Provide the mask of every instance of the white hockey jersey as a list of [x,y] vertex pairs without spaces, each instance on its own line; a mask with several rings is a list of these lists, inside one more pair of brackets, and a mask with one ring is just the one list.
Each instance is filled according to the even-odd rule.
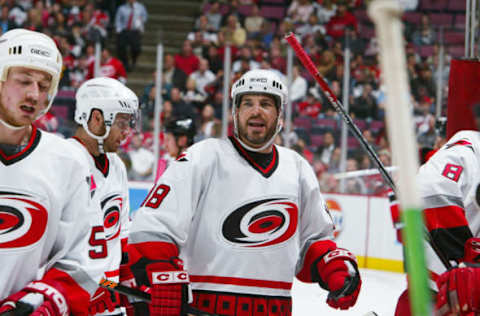
[[124,164],[116,153],[107,153],[99,157],[95,157],[91,155],[78,138],[72,138],[68,140],[78,148],[86,157],[89,162],[90,170],[94,177],[94,184],[93,201],[99,205],[101,209],[101,215],[103,219],[103,225],[107,242],[105,250],[97,245],[96,251],[99,257],[103,255],[106,262],[103,262],[105,274],[106,278],[115,282],[119,282],[119,268],[122,257],[122,245],[120,241],[128,239],[129,217],[129,201],[127,172]]
[[[91,201],[90,192],[91,177],[86,160],[80,151],[62,138],[39,130],[33,126],[31,137],[27,146],[19,153],[8,153],[4,146],[0,150],[0,256],[1,260],[0,279],[0,300],[20,290],[32,281],[44,278],[53,279],[62,284],[67,293],[66,299],[73,314],[78,315],[80,310],[85,311],[88,298],[97,288],[102,271],[89,264],[88,249],[92,226],[102,224],[97,209]],[[97,240],[102,241],[103,235],[99,235]]]
[[286,148],[275,146],[270,162],[264,166],[257,163],[233,138],[227,139],[208,139],[195,144],[171,163],[134,217],[129,239],[132,244],[153,241],[174,242],[180,248],[180,256],[185,262],[194,291],[214,291],[272,296],[289,297],[294,276],[301,270],[306,250],[314,241],[331,239],[334,225],[319,190],[318,182],[311,167],[300,155]]
[[[473,131],[461,131],[456,134],[419,169],[417,180],[424,204],[425,219],[427,228],[432,236],[433,241],[447,259],[451,261],[458,261],[463,257],[465,241],[472,236],[480,238],[480,133]],[[434,280],[438,274],[443,273],[446,269],[428,243],[426,247],[428,265]]]

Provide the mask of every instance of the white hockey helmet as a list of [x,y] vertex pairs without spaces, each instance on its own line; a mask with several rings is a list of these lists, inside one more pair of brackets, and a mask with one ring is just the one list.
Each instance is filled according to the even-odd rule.
[[[238,141],[247,149],[253,151],[260,151],[266,148],[272,144],[276,136],[282,128],[282,118],[284,106],[288,95],[287,88],[283,81],[278,74],[271,70],[255,69],[247,72],[233,84],[231,91],[231,95],[233,103],[232,109],[232,113],[234,125],[234,134]],[[243,143],[240,139],[238,133],[238,124],[236,116],[236,111],[240,104],[241,97],[246,94],[266,94],[272,96],[275,100],[278,112],[276,131],[270,140],[260,148],[253,148]]]
[[58,89],[62,68],[62,57],[54,41],[47,35],[37,32],[24,29],[13,29],[3,34],[0,38],[0,81],[6,81],[10,67],[24,67],[46,72],[52,76],[50,88],[48,92],[48,106],[40,113],[39,117],[47,112],[51,106]]
[[[131,114],[131,127],[134,127],[138,120],[138,113],[139,103],[138,98],[134,92],[119,81],[111,78],[103,77],[100,77],[88,80],[80,86],[76,93],[76,100],[75,121],[84,128],[88,135],[96,139],[101,142],[108,137],[109,132],[117,114],[120,113]],[[88,124],[91,114],[94,109],[98,109],[102,112],[106,129],[105,134],[100,136],[94,134],[88,129]]]

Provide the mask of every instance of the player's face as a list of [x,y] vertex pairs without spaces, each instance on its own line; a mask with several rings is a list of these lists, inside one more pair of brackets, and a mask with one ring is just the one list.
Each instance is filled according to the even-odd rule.
[[123,113],[118,113],[116,116],[111,128],[108,136],[104,142],[104,148],[105,152],[116,152],[121,144],[127,137],[131,130],[130,124],[131,120],[131,115]]
[[238,133],[241,140],[251,147],[258,148],[262,146],[271,139],[275,132],[278,118],[278,111],[273,97],[267,95],[257,94],[247,94],[242,97],[237,113]]
[[9,124],[17,127],[29,125],[35,121],[41,111],[47,107],[48,103],[48,93],[51,83],[51,75],[45,72],[22,67],[13,67],[9,69],[6,81],[1,83],[0,87],[0,117]]
[[165,149],[172,158],[176,158],[178,156],[179,152],[179,148],[177,144],[177,141],[175,137],[172,133],[166,133],[165,136],[165,145],[164,143]]

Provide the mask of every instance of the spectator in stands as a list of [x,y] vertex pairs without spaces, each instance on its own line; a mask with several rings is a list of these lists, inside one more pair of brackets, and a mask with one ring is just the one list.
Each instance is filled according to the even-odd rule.
[[336,5],[333,0],[323,0],[321,3],[317,1],[316,0],[313,4],[315,12],[318,18],[318,23],[323,24],[324,24],[328,23],[331,17],[335,15],[337,6]]
[[433,149],[437,140],[437,134],[435,128],[435,118],[433,115],[429,115],[427,119],[427,124],[426,124],[420,128],[419,129],[417,136],[417,142],[419,146],[419,148],[425,147]]
[[377,105],[376,100],[372,93],[372,86],[369,84],[364,84],[363,86],[362,93],[359,97],[355,98],[350,111],[354,116],[355,118],[364,119],[375,119],[377,111]]
[[[146,23],[148,16],[144,5],[134,0],[127,0],[127,2],[118,8],[115,18],[115,27],[117,35],[117,49],[118,55],[124,64],[127,70],[130,71],[136,66],[137,59],[141,52],[141,44],[142,34],[144,30],[144,24]],[[130,50],[130,57],[128,51],[128,50]]]
[[327,50],[323,51],[322,56],[318,65],[317,64],[317,68],[320,74],[325,78],[329,80],[330,80],[336,76],[336,73],[335,68],[336,62],[334,53],[330,50]]
[[181,52],[174,56],[175,63],[175,67],[181,70],[188,76],[193,72],[198,69],[199,63],[199,59],[193,52],[192,46],[190,40],[184,40]]
[[0,22],[1,33],[3,34],[4,33],[11,29],[15,28],[17,26],[16,25],[13,20],[9,18],[9,8],[7,5],[3,5],[1,9]]
[[292,67],[292,84],[290,89],[291,93],[290,96],[291,102],[297,102],[301,101],[306,97],[308,85],[306,79],[301,76],[299,66],[296,65]]
[[242,27],[238,21],[238,17],[232,14],[228,16],[226,25],[223,27],[221,29],[225,37],[226,42],[239,47],[245,44],[247,36],[246,30]]
[[187,76],[183,70],[177,67],[176,68],[175,60],[174,56],[170,54],[166,54],[164,58],[163,69],[163,83],[165,91],[161,91],[163,96],[168,99],[170,96],[170,90],[174,87],[181,88],[185,87]]
[[322,161],[325,165],[330,166],[332,155],[336,147],[335,140],[333,133],[334,132],[328,131],[324,133],[323,138],[323,144],[317,150],[317,154],[319,157],[320,161]]
[[257,61],[255,61],[253,57],[252,50],[249,46],[245,45],[244,46],[240,48],[240,50],[239,55],[237,60],[233,62],[232,67],[232,72],[235,73],[246,70],[242,66],[242,64],[247,64],[247,70],[257,69],[261,66],[260,65]]
[[411,82],[412,86],[412,92],[415,97],[416,101],[422,101],[424,96],[428,98],[431,98],[433,103],[436,90],[435,83],[433,79],[433,76],[431,68],[427,64],[423,64],[419,66],[418,76]]
[[208,24],[211,26],[213,31],[219,31],[220,29],[222,19],[222,15],[220,12],[220,5],[219,1],[213,1],[205,14],[208,20]]
[[27,19],[27,14],[25,8],[24,8],[19,4],[14,2],[13,6],[10,7],[9,12],[8,18],[14,23],[16,27],[22,27],[26,21]]
[[214,45],[209,45],[207,49],[206,55],[204,56],[207,60],[209,64],[209,68],[212,72],[216,74],[219,70],[223,68],[223,62],[220,58],[219,54],[218,53],[218,48]]
[[152,176],[154,162],[155,158],[153,153],[149,150],[145,148],[142,143],[142,134],[138,133],[133,135],[130,145],[131,149],[127,152],[131,162],[131,168],[129,174],[129,180],[138,181],[143,181],[152,180],[153,174]]
[[296,29],[295,33],[299,35],[301,39],[302,38],[309,35],[313,36],[315,33],[319,32],[323,34],[327,33],[326,32],[324,26],[318,23],[318,18],[316,14],[312,13],[308,19],[307,23],[303,24],[296,28]]
[[196,85],[195,87],[198,92],[205,98],[207,97],[207,93],[205,90],[205,86],[207,85],[216,79],[216,77],[214,73],[209,69],[209,64],[207,59],[201,58],[199,60],[199,69],[190,74],[189,79],[193,79],[194,80]]
[[202,37],[203,40],[205,44],[208,44],[217,42],[217,37],[216,33],[211,31],[212,29],[211,25],[209,24],[208,19],[205,15],[201,15],[197,20],[195,26],[195,30],[187,34],[187,39],[191,41],[194,41],[197,36],[196,33],[201,33]]
[[[308,92],[305,97],[306,98],[302,101],[297,103],[297,109],[298,115],[305,116],[309,116],[314,119],[316,119],[320,113],[322,109],[322,105],[316,97],[310,92]],[[296,91],[292,89],[292,94]]]
[[27,13],[27,19],[25,22],[24,28],[34,31],[39,31],[41,32],[43,28],[42,17],[42,12],[36,8],[31,8]]
[[288,8],[287,12],[287,16],[293,24],[300,24],[307,23],[308,20],[311,15],[314,11],[314,8],[310,0],[293,0]]
[[322,172],[319,181],[320,191],[323,193],[338,193],[339,191],[339,183],[338,181],[332,173],[328,172]]
[[269,57],[271,68],[275,69],[283,74],[286,73],[286,58],[282,55],[282,51],[279,44],[277,45],[273,44],[270,46]]
[[[104,45],[106,40],[108,35],[107,28],[109,24],[110,20],[109,16],[106,13],[99,9],[97,9],[93,3],[88,3],[82,12],[83,16],[83,22],[85,26],[83,31],[86,36],[86,39],[90,41],[95,42],[99,41]],[[125,64],[125,61],[121,61]]]
[[185,103],[193,105],[196,109],[200,109],[203,106],[207,96],[204,94],[200,93],[197,89],[197,84],[195,79],[191,76],[188,77],[185,88],[181,91],[181,98]]
[[[118,80],[125,84],[127,80],[126,72],[124,66],[120,60],[112,56],[110,51],[108,47],[104,47],[102,50],[100,63],[99,76],[113,78]],[[86,80],[87,79],[95,78],[94,73],[94,63],[90,64]]]
[[345,36],[342,40],[342,48],[345,48],[346,43],[346,39],[348,36],[349,45],[350,51],[351,49],[352,54],[358,55],[362,55],[364,54],[367,47],[367,43],[365,39],[358,36],[358,32],[353,29],[354,28],[348,27],[347,27],[345,31]]
[[435,43],[436,39],[436,33],[431,24],[428,14],[424,13],[421,17],[420,24],[416,28],[412,35],[412,40],[414,44],[419,46],[424,45],[431,45]]
[[215,123],[219,122],[219,120],[215,118],[215,111],[213,106],[209,104],[206,104],[203,108],[201,112],[200,119],[200,124],[198,124],[199,128],[198,133],[197,131],[196,141],[199,141],[206,138],[213,137],[214,137],[214,127]]
[[254,38],[256,39],[260,35],[265,18],[264,17],[260,15],[260,11],[257,5],[253,5],[252,10],[249,16],[246,17],[244,21],[244,25],[247,32],[247,38],[251,39]]
[[343,2],[339,2],[337,8],[336,13],[329,21],[326,26],[326,32],[333,40],[337,40],[344,36],[346,27],[350,26],[356,31],[358,27],[357,19],[352,13],[347,10],[347,5]]
[[[342,193],[353,194],[366,194],[367,192],[367,188],[364,181],[362,177],[351,177],[346,179],[345,184],[345,191]],[[357,159],[349,158],[346,163],[346,171],[348,172],[357,171],[358,169],[358,163]]]
[[192,104],[188,103],[183,100],[182,99],[181,95],[181,91],[178,87],[174,87],[171,89],[170,96],[170,101],[172,104],[172,113],[173,117],[178,117],[183,116],[194,117],[194,110]]

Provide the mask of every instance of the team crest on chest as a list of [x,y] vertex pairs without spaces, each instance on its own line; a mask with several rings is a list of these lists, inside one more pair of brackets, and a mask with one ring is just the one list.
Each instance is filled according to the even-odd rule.
[[39,241],[45,233],[48,219],[48,213],[45,206],[40,201],[41,199],[32,195],[15,192],[10,192],[0,191],[0,249],[9,249],[27,247],[32,245]]
[[107,241],[113,239],[119,236],[120,232],[120,214],[123,207],[123,197],[119,194],[113,194],[104,199],[101,203],[102,208],[104,216],[104,228]]
[[279,198],[267,199],[251,202],[239,207],[227,215],[222,224],[222,235],[225,240],[237,246],[247,248],[264,247],[276,245],[284,242],[290,239],[296,231],[298,220],[298,207],[294,202],[288,199]]

